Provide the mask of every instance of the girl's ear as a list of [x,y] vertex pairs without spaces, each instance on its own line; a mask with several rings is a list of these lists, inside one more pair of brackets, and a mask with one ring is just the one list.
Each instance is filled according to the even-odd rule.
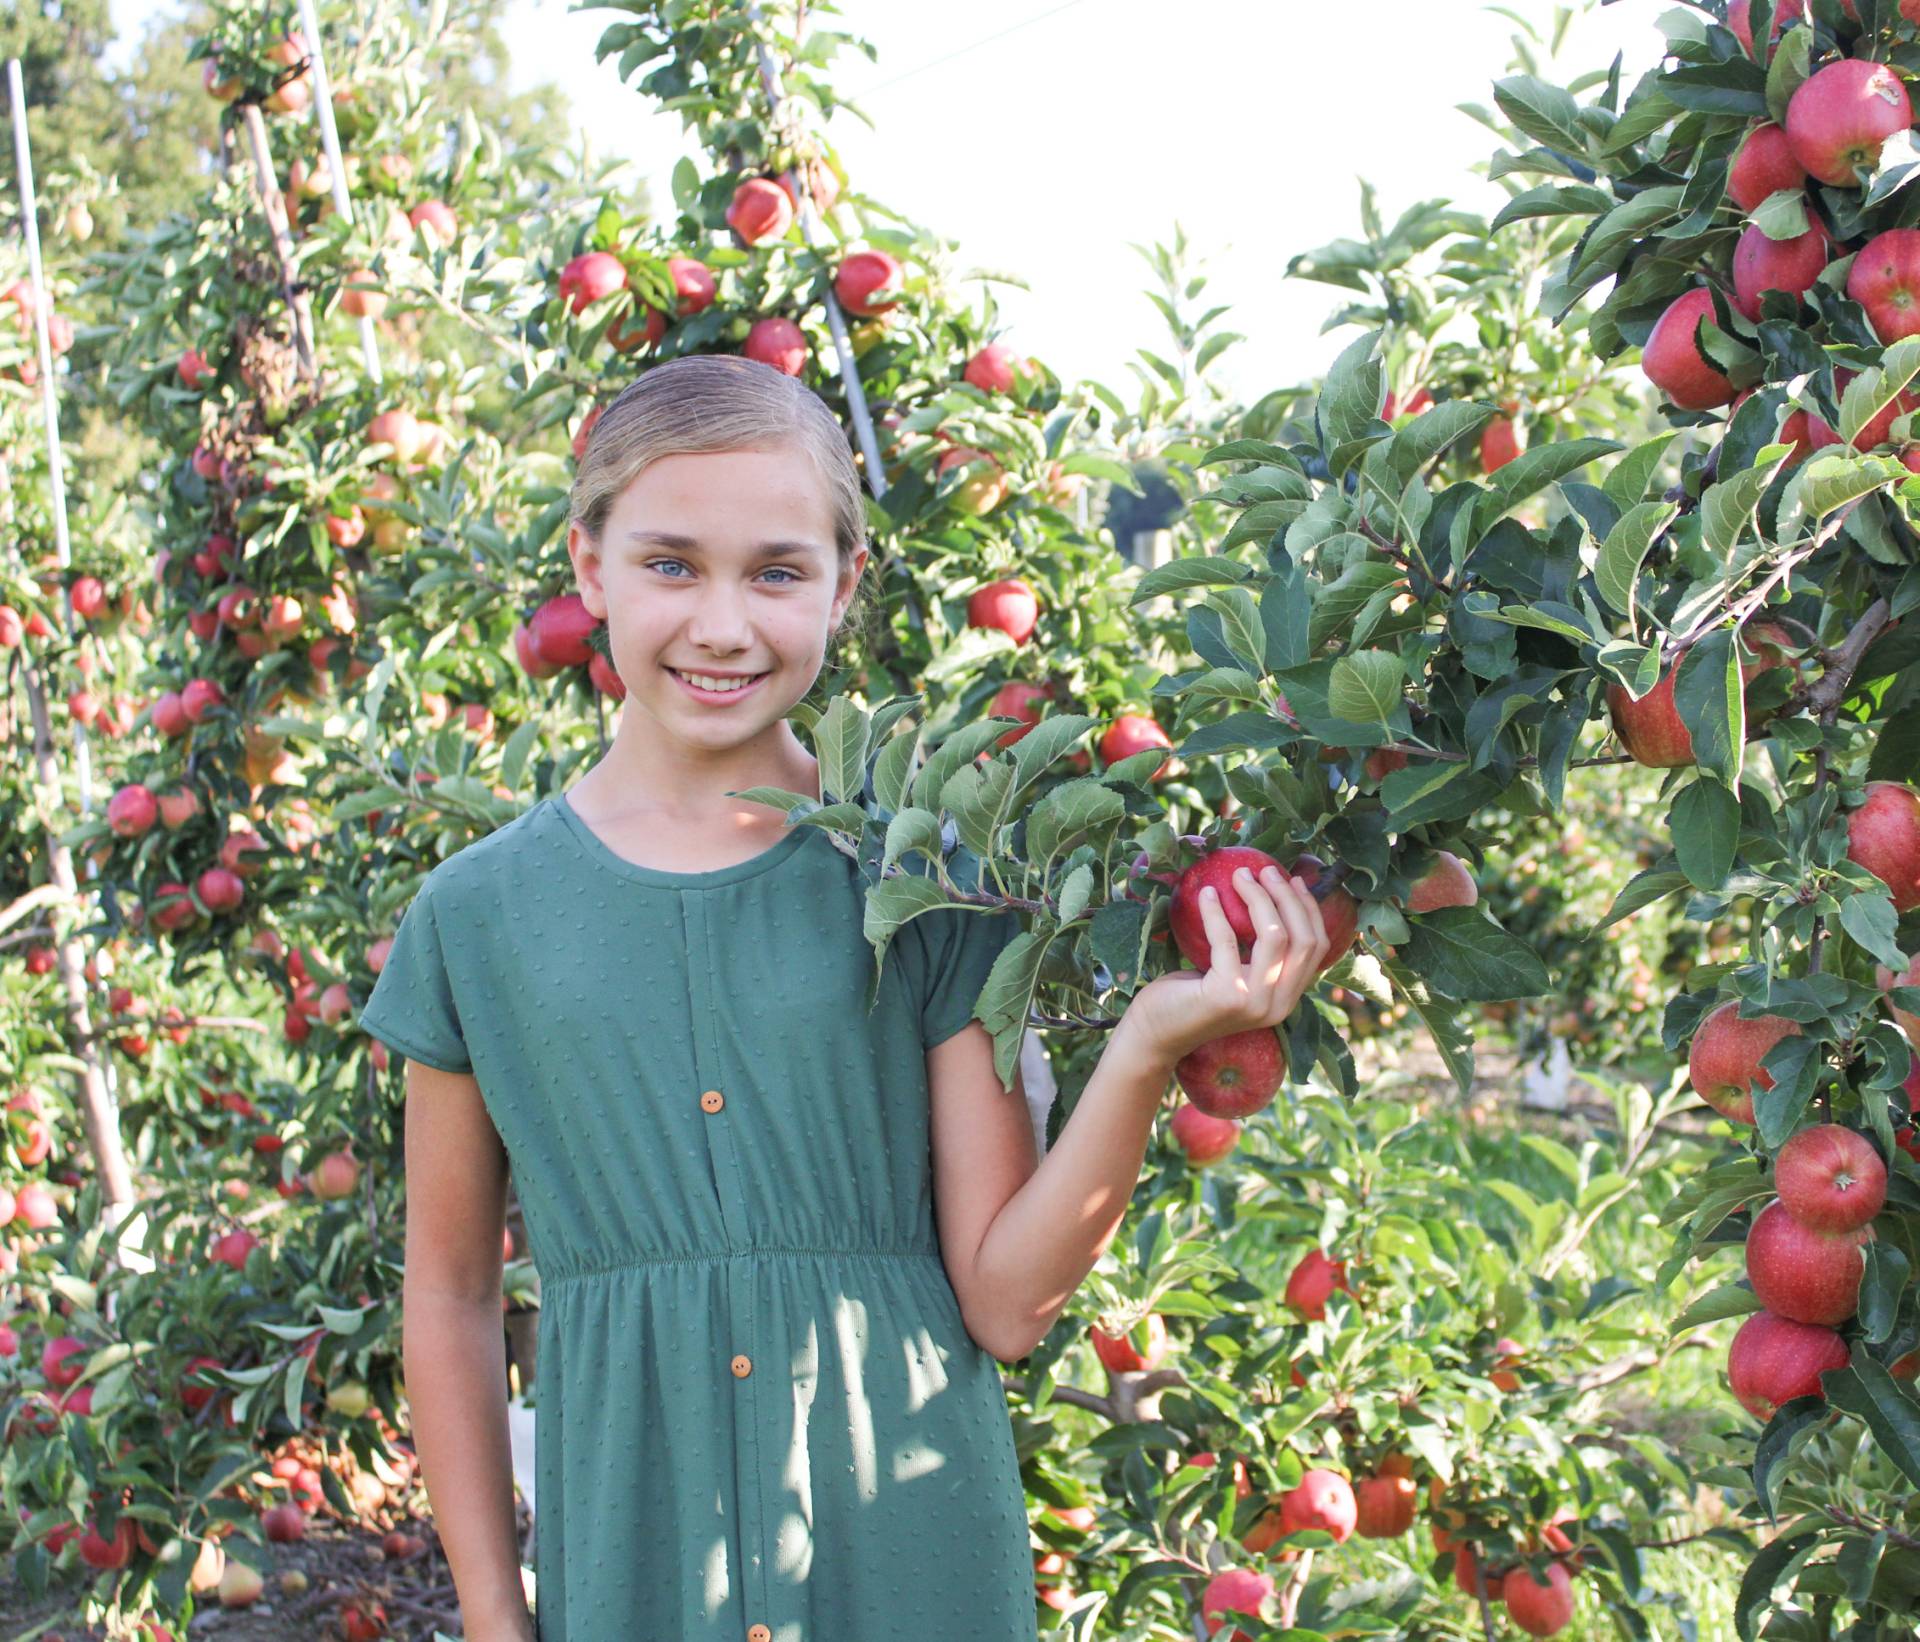
[[835,604],[837,610],[833,630],[838,631],[842,625],[870,555],[870,549],[863,546],[840,576],[836,591]]
[[592,539],[577,521],[570,524],[568,535],[568,550],[583,603],[589,614],[599,620],[607,620],[608,608],[601,577],[600,554]]

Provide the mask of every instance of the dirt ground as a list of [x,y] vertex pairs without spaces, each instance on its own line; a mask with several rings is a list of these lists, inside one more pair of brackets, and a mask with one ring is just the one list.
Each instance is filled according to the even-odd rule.
[[[423,1490],[417,1501],[418,1518],[398,1525],[426,1540],[426,1551],[406,1562],[388,1562],[381,1552],[382,1533],[316,1516],[302,1542],[262,1546],[272,1565],[264,1594],[250,1609],[224,1610],[210,1596],[195,1615],[186,1635],[223,1642],[333,1642],[343,1636],[336,1614],[346,1601],[378,1602],[385,1611],[388,1636],[399,1642],[431,1642],[437,1631],[450,1639],[459,1637],[458,1607],[452,1576],[427,1515]],[[75,1624],[62,1619],[82,1585],[72,1577],[40,1603],[31,1603],[11,1573],[10,1559],[0,1559],[0,1642],[106,1642],[108,1631]],[[308,1587],[295,1596],[280,1593],[278,1576],[294,1569],[305,1575]],[[530,1545],[531,1518],[522,1504],[518,1510],[523,1551]]]

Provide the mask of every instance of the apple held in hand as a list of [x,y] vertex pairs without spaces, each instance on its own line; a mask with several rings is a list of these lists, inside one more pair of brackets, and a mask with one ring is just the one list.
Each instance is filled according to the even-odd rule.
[[1174,1075],[1186,1097],[1201,1112],[1215,1118],[1238,1119],[1253,1115],[1270,1104],[1285,1080],[1288,1062],[1284,1043],[1274,1029],[1263,1027],[1221,1036],[1194,1049],[1175,1063]]
[[[1201,909],[1200,892],[1209,886],[1216,890],[1245,960],[1255,939],[1250,913],[1233,884],[1233,873],[1243,867],[1259,878],[1264,869],[1281,865],[1265,852],[1244,846],[1228,846],[1210,851],[1180,875],[1168,910],[1175,943],[1187,960],[1203,972],[1212,966],[1212,953]],[[1322,893],[1319,887],[1327,879],[1324,865],[1315,857],[1303,855],[1282,872],[1302,878],[1318,900],[1329,943],[1328,952],[1319,969],[1322,973],[1345,956],[1357,932],[1358,905],[1344,888],[1336,886]]]

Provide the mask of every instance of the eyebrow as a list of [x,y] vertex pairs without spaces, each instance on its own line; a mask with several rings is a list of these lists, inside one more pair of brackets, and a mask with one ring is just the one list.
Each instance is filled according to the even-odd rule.
[[[750,550],[756,558],[765,560],[780,557],[815,557],[823,552],[816,544],[805,541],[780,539],[761,542]],[[631,531],[628,540],[633,543],[678,551],[698,551],[701,545],[697,539],[668,532],[648,530]]]

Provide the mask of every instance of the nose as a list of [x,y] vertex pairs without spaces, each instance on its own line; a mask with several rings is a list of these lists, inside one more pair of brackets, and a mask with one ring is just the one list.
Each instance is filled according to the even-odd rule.
[[749,648],[754,640],[745,592],[716,577],[703,588],[688,626],[688,638],[693,645],[720,656],[728,656]]

